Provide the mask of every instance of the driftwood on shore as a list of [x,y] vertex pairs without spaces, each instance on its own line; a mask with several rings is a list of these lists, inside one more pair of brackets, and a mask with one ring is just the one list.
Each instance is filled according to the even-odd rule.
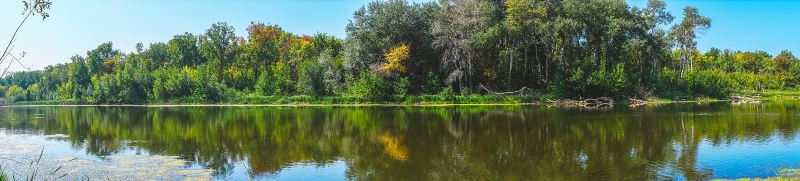
[[553,106],[559,107],[572,108],[577,107],[590,108],[613,107],[614,103],[613,99],[606,97],[602,97],[598,98],[593,98],[573,100],[571,99],[563,99],[552,101],[548,101],[551,102]]
[[646,100],[637,99],[633,98],[629,98],[628,100],[629,104],[629,107],[637,107],[645,105],[647,105],[649,102]]
[[730,99],[732,103],[758,103],[761,102],[757,99],[760,97],[756,96],[751,96],[753,97],[747,96],[731,96]]
[[479,88],[485,91],[490,94],[497,96],[503,96],[510,95],[514,94],[521,95],[528,92],[532,92],[532,89],[526,87],[522,87],[522,88],[516,91],[504,92],[496,92],[489,89],[481,84],[479,84]]

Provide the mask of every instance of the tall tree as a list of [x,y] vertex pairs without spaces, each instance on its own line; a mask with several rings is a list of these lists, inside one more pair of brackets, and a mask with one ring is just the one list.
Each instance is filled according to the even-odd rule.
[[190,33],[185,33],[181,35],[175,35],[166,45],[166,51],[168,52],[172,65],[177,67],[188,66],[192,66],[203,62],[198,49],[198,38]]
[[87,57],[89,72],[91,75],[100,74],[106,73],[106,68],[105,64],[113,59],[119,52],[113,49],[113,42],[107,42],[100,45],[96,48],[87,52]]
[[[530,76],[536,76],[536,79],[542,79],[544,73],[543,68],[546,64],[539,54],[540,50],[544,48],[539,46],[542,42],[542,36],[545,32],[540,29],[545,23],[547,14],[547,10],[545,6],[541,5],[544,1],[518,0],[509,0],[505,2],[505,10],[506,16],[504,22],[509,37],[508,42],[509,46],[507,50],[512,52],[509,55],[513,56],[517,54],[521,55],[519,58],[523,72],[519,72],[525,77]],[[514,57],[509,60],[508,81],[511,86],[511,76],[513,71]],[[533,58],[530,58],[531,53]],[[536,62],[531,62],[532,59]]]
[[685,7],[683,20],[680,24],[676,24],[672,29],[671,35],[676,43],[680,52],[680,66],[679,71],[682,78],[687,70],[690,71],[692,67],[691,52],[695,50],[697,43],[695,39],[698,37],[698,33],[702,34],[706,30],[711,26],[711,19],[700,15],[698,9],[694,7]]
[[437,51],[431,46],[433,37],[430,31],[431,21],[438,7],[435,3],[410,3],[404,0],[390,0],[386,1],[374,1],[356,11],[353,18],[346,27],[347,37],[344,54],[344,65],[348,79],[352,82],[365,70],[373,70],[382,63],[384,54],[396,45],[405,44],[409,46],[411,54],[406,64],[409,71],[406,75],[410,77],[412,84],[422,84],[429,70],[437,70],[438,64],[436,60],[438,59]]
[[164,43],[159,42],[150,44],[148,48],[142,52],[140,54],[144,60],[144,63],[149,70],[155,70],[165,68],[165,65],[169,63],[170,59],[173,59],[172,61],[175,61],[171,56],[168,49],[168,45]]
[[278,25],[266,25],[262,23],[251,23],[251,25],[247,28],[249,40],[244,51],[244,53],[251,57],[256,62],[267,67],[279,59],[279,50],[284,43],[288,40],[289,36],[285,36],[286,33]]
[[472,76],[475,71],[473,68],[474,57],[473,53],[477,48],[472,46],[472,40],[480,31],[488,26],[488,21],[493,12],[494,6],[487,1],[479,0],[441,0],[439,3],[441,8],[436,15],[432,28],[435,38],[433,42],[434,47],[442,50],[441,62],[442,66],[449,72],[446,81],[447,84],[457,88],[471,88],[472,84]]
[[221,79],[225,68],[233,61],[236,55],[236,46],[240,43],[235,35],[233,27],[224,22],[220,22],[212,25],[200,38],[200,43],[199,48],[200,54],[212,64],[212,67],[217,70],[213,77],[217,79]]
[[71,62],[69,65],[67,75],[68,73],[68,79],[69,83],[66,85],[69,85],[65,88],[70,90],[64,90],[73,98],[80,99],[84,95],[82,90],[91,85],[91,77],[89,69],[84,58],[78,55],[76,55],[71,58]]

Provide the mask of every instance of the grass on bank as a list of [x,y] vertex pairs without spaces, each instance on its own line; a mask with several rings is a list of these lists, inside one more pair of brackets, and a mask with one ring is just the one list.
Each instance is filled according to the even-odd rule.
[[5,173],[5,171],[1,165],[0,168],[0,181],[7,181],[8,179]]
[[[211,102],[199,97],[184,97],[172,99],[165,101],[152,101],[142,104],[156,105],[160,104],[164,105],[173,104],[183,105],[200,104],[296,104],[392,104],[415,105],[446,104],[513,104],[543,102],[553,96],[529,95],[499,96],[473,94],[469,95],[454,95],[450,96],[432,95],[410,96],[394,96],[391,98],[379,100],[375,100],[353,97],[322,97],[300,96],[266,96],[250,95],[226,99],[216,102]],[[92,104],[76,100],[50,100],[48,101],[25,101],[8,103],[10,105],[73,105]]]
[[[501,96],[478,94],[460,94],[448,95],[444,94],[428,95],[404,96],[393,96],[377,100],[347,96],[333,96],[323,97],[301,96],[277,96],[243,95],[238,97],[228,98],[216,102],[208,101],[200,97],[186,97],[176,98],[165,101],[150,101],[138,104],[157,105],[187,105],[210,104],[241,104],[264,105],[292,105],[315,104],[322,105],[333,104],[384,104],[407,105],[428,105],[451,104],[512,104],[545,103],[551,100],[560,99],[560,96],[549,93],[543,94],[532,94]],[[708,102],[725,101],[729,98],[719,98],[690,94],[683,92],[665,92],[659,96],[648,99],[652,103]],[[760,96],[762,100],[798,100],[800,97],[800,89],[795,90],[746,91],[742,91],[732,94],[735,95]],[[7,103],[10,105],[91,105],[93,104],[78,100],[70,99],[68,100],[26,101]],[[617,103],[626,103],[627,99],[617,99]]]
[[770,177],[764,178],[748,178],[728,179],[715,179],[715,181],[800,181],[800,169],[781,169],[776,172],[777,176]]
[[761,96],[761,99],[770,100],[796,100],[800,99],[800,90],[771,90],[767,91],[747,91],[743,92],[744,94],[749,95],[756,95]]
[[[534,95],[494,96],[490,95],[469,94],[471,95],[432,95],[410,96],[393,96],[389,98],[381,99],[377,100],[344,96],[322,97],[300,96],[268,96],[250,95],[239,97],[226,99],[218,102],[213,102],[216,104],[392,104],[415,105],[446,104],[512,104],[542,102],[548,96]],[[148,104],[207,104],[209,102],[201,98],[193,97],[185,97],[183,98],[173,99],[162,102],[154,102]]]

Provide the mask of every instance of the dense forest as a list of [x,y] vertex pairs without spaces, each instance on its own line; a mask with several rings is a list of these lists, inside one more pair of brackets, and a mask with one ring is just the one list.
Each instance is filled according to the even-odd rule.
[[584,0],[444,0],[426,3],[411,3],[401,0],[373,1],[356,11],[346,27],[347,36],[344,40],[327,34],[297,35],[286,31],[277,25],[253,22],[247,28],[247,36],[236,35],[233,27],[223,22],[214,24],[202,34],[185,33],[176,35],[165,43],[137,44],[135,52],[122,52],[114,48],[112,42],[103,43],[85,54],[73,56],[68,63],[49,66],[44,69],[13,73],[0,80],[0,92],[8,101],[65,101],[100,104],[177,102],[230,102],[234,100],[257,99],[280,102],[292,98],[329,99],[333,102],[404,102],[427,95],[447,100],[451,96],[485,95],[492,91],[530,90],[518,96],[548,96],[558,98],[610,96],[615,98],[692,96],[699,97],[724,97],[741,91],[795,89],[800,83],[800,60],[787,50],[775,56],[761,51],[749,52],[713,49],[703,53],[696,49],[696,39],[712,26],[712,20],[693,7],[684,8],[683,19],[677,20],[667,11],[665,1],[650,0],[646,7],[634,7],[624,1]]

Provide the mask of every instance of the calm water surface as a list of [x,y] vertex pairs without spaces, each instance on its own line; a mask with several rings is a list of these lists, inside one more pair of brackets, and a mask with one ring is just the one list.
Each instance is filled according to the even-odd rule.
[[773,177],[779,169],[800,167],[800,102],[783,101],[736,105],[725,103],[699,104],[672,104],[640,108],[619,107],[601,110],[560,109],[537,106],[449,107],[166,107],[156,108],[134,107],[14,107],[3,110],[0,124],[0,163],[11,170],[25,170],[30,167],[12,160],[29,160],[39,154],[44,155],[46,161],[41,167],[65,165],[70,169],[59,170],[73,178],[89,177],[104,178],[150,178],[189,178],[235,180],[257,179],[294,180],[653,180],[705,180],[713,178]]

